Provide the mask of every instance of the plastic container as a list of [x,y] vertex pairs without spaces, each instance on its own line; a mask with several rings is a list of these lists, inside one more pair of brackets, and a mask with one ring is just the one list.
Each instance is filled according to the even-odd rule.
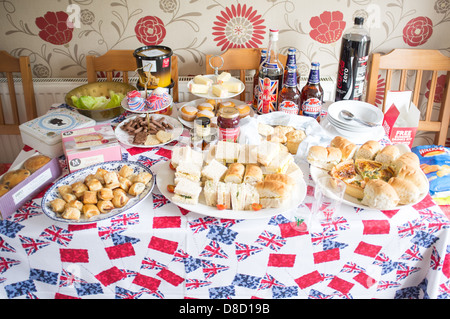
[[64,154],[61,136],[61,132],[77,128],[81,128],[95,125],[95,120],[65,108],[60,108],[62,109],[53,110],[42,116],[22,124],[19,127],[23,143],[33,148],[41,153],[50,157],[58,157]]
[[135,50],[133,54],[136,59],[140,79],[139,86],[144,87],[147,81],[147,89],[153,89],[157,87],[168,87],[171,83],[171,57],[173,53],[171,48],[164,46],[144,46]]

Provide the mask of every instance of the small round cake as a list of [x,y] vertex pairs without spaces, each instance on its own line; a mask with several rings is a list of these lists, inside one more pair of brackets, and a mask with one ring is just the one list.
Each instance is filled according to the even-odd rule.
[[197,115],[197,119],[199,117],[206,117],[210,119],[215,115],[212,111],[208,110],[200,110],[202,111],[198,111]]
[[191,122],[195,119],[198,112],[197,108],[193,106],[183,106],[180,110],[180,114],[182,119],[187,121]]
[[135,90],[133,91],[128,92],[127,97],[128,106],[131,111],[137,112],[142,111],[145,109],[146,103],[145,99],[141,97],[141,92]]
[[198,105],[197,104],[197,108],[200,112],[201,111],[205,110],[212,111],[214,110],[214,106],[207,102],[203,102],[205,103],[202,103]]
[[243,118],[249,115],[250,113],[250,107],[246,104],[241,104],[234,107],[239,111],[240,117],[241,118]]

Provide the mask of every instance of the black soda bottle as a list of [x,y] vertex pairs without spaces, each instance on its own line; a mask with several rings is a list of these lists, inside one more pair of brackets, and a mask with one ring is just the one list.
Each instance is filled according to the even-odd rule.
[[346,100],[362,100],[363,95],[369,56],[369,50],[371,39],[369,33],[363,26],[364,18],[360,17],[356,17],[354,20],[354,26],[345,33],[342,38],[342,44],[338,68],[335,101]]

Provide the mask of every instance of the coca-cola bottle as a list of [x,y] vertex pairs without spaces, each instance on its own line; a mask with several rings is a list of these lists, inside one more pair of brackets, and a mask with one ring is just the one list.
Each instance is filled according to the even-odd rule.
[[278,59],[278,48],[277,44],[278,40],[278,30],[271,29],[269,35],[269,45],[267,51],[267,59],[261,64],[259,72],[259,86],[257,112],[260,114],[266,114],[278,110],[278,95],[282,88],[284,69],[282,64]]
[[305,116],[309,116],[314,118],[318,120],[321,112],[323,101],[323,91],[322,87],[320,83],[320,63],[316,62],[312,62],[309,76],[308,80],[306,84],[302,89],[301,94],[301,115]]
[[[257,69],[254,76],[253,85],[253,107],[256,111],[257,109],[259,92],[259,69]],[[262,49],[261,52],[261,56],[259,65],[261,65],[265,60],[267,56],[267,51],[266,49]]]
[[295,115],[299,115],[300,97],[300,93],[297,87],[297,65],[290,65],[287,69],[287,76],[284,83],[283,88],[279,95],[279,103],[278,110],[290,114]]
[[342,38],[342,43],[340,57],[338,67],[335,101],[346,100],[361,100],[363,96],[365,82],[369,56],[369,50],[371,39],[369,33],[363,26],[364,18],[360,17],[356,17],[354,20],[354,25],[352,28],[345,32]]

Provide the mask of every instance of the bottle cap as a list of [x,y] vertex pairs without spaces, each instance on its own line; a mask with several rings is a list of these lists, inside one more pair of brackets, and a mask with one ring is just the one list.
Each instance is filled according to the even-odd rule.
[[315,62],[311,62],[311,66],[315,67],[319,67],[320,65],[320,63],[318,62],[313,61]]
[[363,25],[364,23],[364,18],[362,17],[355,17],[354,21],[355,25]]
[[236,108],[232,107],[224,107],[220,109],[219,110],[217,115],[223,118],[230,119],[231,119],[235,118],[239,116],[239,112]]

